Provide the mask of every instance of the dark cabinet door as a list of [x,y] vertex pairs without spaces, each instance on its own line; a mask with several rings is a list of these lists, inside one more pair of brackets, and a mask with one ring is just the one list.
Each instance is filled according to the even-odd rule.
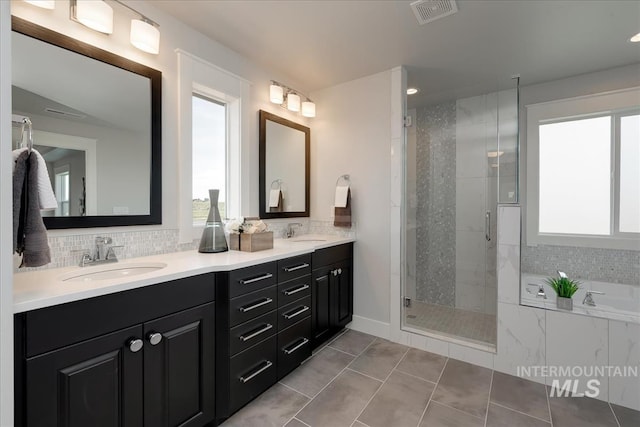
[[314,270],[312,282],[312,339],[314,348],[328,337],[330,333],[331,319],[330,288],[330,277],[332,273],[330,267]]
[[214,378],[214,304],[210,303],[158,319],[144,324],[144,388],[144,425],[148,427],[172,427],[179,426],[186,427],[201,426],[215,419]]
[[143,423],[143,373],[142,326],[138,325],[47,353],[27,359],[26,366],[26,426],[31,427],[41,426],[80,427],[140,427]]
[[347,260],[336,264],[333,268],[334,274],[330,275],[331,281],[331,299],[332,317],[331,322],[333,327],[341,328],[347,325],[352,320],[353,306],[353,291],[352,278],[351,261]]

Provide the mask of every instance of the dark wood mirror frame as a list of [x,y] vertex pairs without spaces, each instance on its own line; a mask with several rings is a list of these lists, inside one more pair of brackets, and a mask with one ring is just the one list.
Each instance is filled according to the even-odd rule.
[[161,139],[162,75],[160,71],[151,68],[82,42],[12,15],[12,30],[25,35],[122,69],[149,78],[151,85],[151,129],[150,196],[149,215],[107,216],[46,217],[42,218],[47,229],[57,229],[103,227],[162,224],[162,167],[161,152],[162,144]]
[[[310,128],[262,110],[259,113],[259,217],[265,219],[278,218],[309,217],[310,207]],[[267,212],[266,207],[267,196],[265,191],[266,185],[266,121],[268,120],[300,131],[305,134],[305,211],[277,212]]]

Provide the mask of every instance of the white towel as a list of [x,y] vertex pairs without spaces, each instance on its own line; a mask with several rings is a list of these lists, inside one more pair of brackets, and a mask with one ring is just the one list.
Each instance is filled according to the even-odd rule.
[[[40,209],[43,210],[52,210],[58,207],[57,201],[52,187],[46,164],[46,162],[42,156],[37,150],[33,149],[31,153],[36,155],[38,162],[38,180],[37,184],[38,190]],[[18,157],[23,151],[27,150],[27,148],[22,148],[13,150],[13,160],[12,167],[15,167],[15,162]]]
[[269,206],[270,208],[274,208],[279,207],[279,202],[281,189],[271,189],[270,191]]
[[336,189],[335,194],[334,205],[335,207],[344,208],[347,206],[347,203],[349,188],[348,184],[347,186],[337,186]]

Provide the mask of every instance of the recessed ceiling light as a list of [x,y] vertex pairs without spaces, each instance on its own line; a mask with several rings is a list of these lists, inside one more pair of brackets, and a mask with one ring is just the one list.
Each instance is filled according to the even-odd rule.
[[413,88],[407,88],[407,95],[411,95],[416,94],[419,92],[419,89],[411,87]]
[[637,34],[633,36],[628,40],[631,42],[640,42],[640,33]]

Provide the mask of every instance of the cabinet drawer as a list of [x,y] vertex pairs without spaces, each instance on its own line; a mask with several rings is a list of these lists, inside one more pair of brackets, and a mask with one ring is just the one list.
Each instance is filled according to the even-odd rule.
[[353,248],[353,242],[341,245],[320,249],[314,252],[312,259],[314,269],[347,259],[352,258]]
[[278,306],[282,307],[299,299],[311,295],[311,275],[307,275],[278,285]]
[[232,327],[257,317],[272,310],[276,309],[277,305],[277,286],[272,286],[266,289],[254,292],[235,298],[230,301],[229,325]]
[[311,356],[311,317],[307,318],[282,331],[278,335],[278,379],[282,378],[302,363],[306,359]]
[[311,296],[308,296],[278,309],[278,330],[283,330],[297,322],[311,315]]
[[297,256],[278,261],[278,282],[280,283],[294,279],[311,273],[311,254],[305,254],[303,255]]
[[234,355],[275,334],[277,330],[277,312],[274,310],[269,313],[235,327],[231,329],[229,338],[230,354]]
[[276,262],[272,262],[233,271],[229,274],[229,296],[231,298],[261,289],[276,284],[277,272]]
[[276,361],[277,336],[272,337],[263,341],[251,348],[242,352],[231,358],[230,363],[230,373],[229,380],[230,384],[229,393],[230,405],[229,410],[229,414],[231,414],[250,401],[274,384],[277,380]]

